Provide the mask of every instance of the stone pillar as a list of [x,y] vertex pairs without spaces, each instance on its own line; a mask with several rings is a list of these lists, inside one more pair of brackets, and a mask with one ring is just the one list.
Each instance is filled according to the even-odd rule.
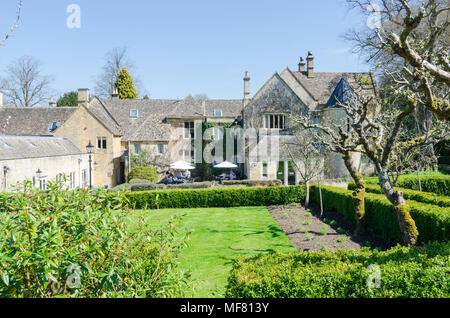
[[289,161],[285,160],[284,163],[284,185],[287,186],[289,185]]

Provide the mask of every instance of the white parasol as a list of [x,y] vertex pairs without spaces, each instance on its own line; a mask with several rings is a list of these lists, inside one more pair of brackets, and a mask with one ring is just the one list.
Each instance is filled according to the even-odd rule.
[[176,170],[192,170],[196,168],[192,166],[188,163],[182,160],[180,160],[170,165],[170,168]]

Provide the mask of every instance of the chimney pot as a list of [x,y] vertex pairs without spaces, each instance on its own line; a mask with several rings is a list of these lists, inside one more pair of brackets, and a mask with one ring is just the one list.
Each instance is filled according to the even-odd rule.
[[308,78],[314,78],[314,57],[311,51],[308,51],[307,62],[307,74]]
[[57,104],[53,97],[52,97],[49,102],[49,107],[57,107]]
[[299,72],[304,73],[305,71],[305,67],[306,63],[303,58],[304,57],[300,57],[300,62],[298,66],[299,66]]
[[85,88],[81,88],[79,89],[78,90],[78,104],[79,106],[83,104],[87,105],[89,102],[90,98],[89,93],[89,89]]
[[4,106],[3,101],[3,93],[4,92],[0,91],[0,107]]
[[250,72],[246,71],[244,79],[244,95],[243,106],[246,107],[250,100],[250,78],[249,73]]
[[113,92],[111,96],[112,99],[119,99],[119,95],[118,90],[116,87],[113,89]]

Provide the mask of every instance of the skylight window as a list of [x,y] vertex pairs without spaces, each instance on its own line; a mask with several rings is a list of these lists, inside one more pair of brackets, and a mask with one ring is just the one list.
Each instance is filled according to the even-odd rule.
[[136,109],[132,109],[131,108],[129,117],[132,118],[138,118],[138,110]]
[[6,148],[12,148],[12,146],[5,142],[3,142],[3,147]]
[[220,117],[224,116],[222,114],[222,110],[218,109],[217,109],[215,110],[214,111],[214,116],[216,117]]

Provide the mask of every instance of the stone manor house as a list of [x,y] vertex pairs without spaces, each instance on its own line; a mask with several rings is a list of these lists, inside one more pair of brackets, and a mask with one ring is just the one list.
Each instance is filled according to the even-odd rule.
[[[150,162],[163,171],[172,163],[178,160],[193,162],[194,158],[193,142],[196,124],[207,123],[232,123],[239,120],[245,128],[255,128],[278,129],[280,135],[288,135],[290,115],[301,113],[320,121],[325,118],[343,117],[343,110],[335,105],[344,85],[353,87],[358,80],[364,80],[372,90],[377,89],[373,73],[346,73],[314,72],[314,56],[309,52],[306,61],[301,57],[297,70],[293,71],[287,67],[282,73],[275,73],[254,95],[250,95],[250,73],[244,74],[244,99],[226,100],[196,100],[191,95],[182,100],[160,100],[156,99],[120,100],[116,94],[107,99],[90,96],[88,89],[78,89],[78,107],[57,107],[53,99],[48,107],[22,108],[5,106],[0,97],[0,129],[4,127],[3,137],[0,130],[0,164],[4,165],[4,171],[0,175],[0,191],[9,188],[5,183],[13,184],[19,177],[7,179],[16,169],[13,161],[5,163],[9,140],[36,145],[47,140],[63,141],[72,145],[69,152],[54,150],[45,155],[45,146],[37,157],[47,159],[47,178],[53,178],[63,173],[72,177],[75,186],[86,187],[86,146],[90,141],[95,147],[92,162],[94,186],[110,188],[125,182],[130,166],[130,157],[145,150],[149,155]],[[280,179],[286,184],[299,183],[299,178],[292,164],[292,158],[280,150],[280,158],[276,163],[263,158],[256,162],[245,162],[242,167],[242,174],[251,180]],[[338,178],[346,176],[346,170],[341,158],[331,153],[325,161],[329,166],[327,178]],[[15,152],[14,161],[25,160],[30,149],[26,147]],[[69,167],[64,167],[55,157],[70,158],[75,155],[79,156]],[[27,168],[32,172],[23,173],[23,178],[31,178],[37,166]],[[224,137],[218,125],[215,139]]]

